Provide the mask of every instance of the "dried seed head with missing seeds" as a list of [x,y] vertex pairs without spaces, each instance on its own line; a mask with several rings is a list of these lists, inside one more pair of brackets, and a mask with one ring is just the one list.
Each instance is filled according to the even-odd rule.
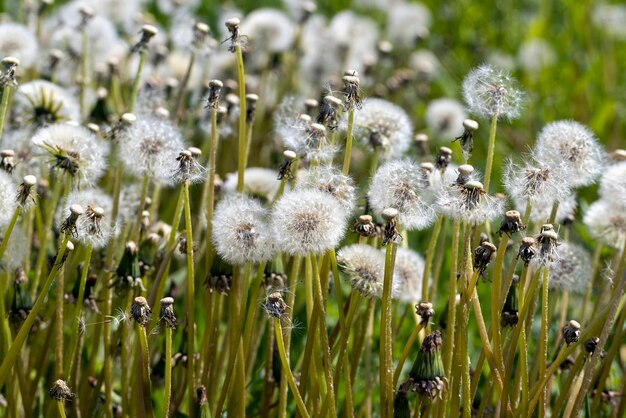
[[510,236],[515,233],[525,230],[526,226],[522,222],[520,213],[515,210],[510,210],[505,213],[505,216],[502,221],[498,233],[501,237],[503,233],[504,233]]
[[284,316],[287,310],[287,306],[280,292],[273,292],[268,295],[264,304],[264,308],[267,314],[272,317],[281,318]]
[[373,219],[371,215],[366,214],[359,217],[353,228],[358,235],[362,237],[369,237],[376,234],[376,226],[373,222]]
[[478,225],[493,220],[498,214],[502,213],[504,201],[490,196],[485,192],[482,183],[475,180],[471,180],[459,187],[455,185],[443,189],[437,200],[437,204],[441,213],[450,218],[461,221],[466,222],[471,225]]
[[53,387],[49,390],[49,394],[52,399],[59,402],[63,402],[70,401],[75,395],[70,389],[67,384],[64,380],[59,379],[55,381]]
[[435,311],[433,307],[432,303],[423,301],[415,305],[416,314],[422,318],[422,323],[427,324],[431,318],[435,315]]
[[484,281],[486,276],[486,269],[494,255],[497,251],[497,247],[493,244],[487,241],[483,241],[480,246],[475,249],[474,254],[474,258],[473,267],[478,270]]
[[171,297],[166,297],[160,300],[161,309],[160,317],[167,327],[175,329],[177,325],[177,319],[174,313],[173,306],[175,300]]
[[535,238],[538,250],[537,255],[533,260],[539,265],[546,266],[556,261],[559,256],[557,252],[558,241],[558,234],[554,229],[552,224],[545,224],[541,226],[540,233]]
[[386,244],[393,243],[398,244],[402,241],[402,237],[397,227],[397,222],[398,212],[395,208],[389,207],[391,208],[386,208],[381,212],[381,216],[384,220],[385,224],[383,228],[383,234],[382,241],[383,245],[388,245]]
[[463,133],[455,138],[453,142],[459,140],[463,155],[466,160],[470,158],[472,154],[474,141],[474,132],[479,129],[479,124],[475,121],[471,119],[465,119],[462,124],[463,126]]
[[147,300],[143,297],[140,296],[135,298],[131,307],[131,314],[132,318],[136,321],[138,325],[145,327],[148,323],[152,312],[148,304]]
[[282,153],[284,158],[282,162],[279,167],[277,179],[282,180],[284,179],[289,180],[294,178],[292,171],[291,173],[291,168],[293,164],[297,157],[297,155],[294,151],[286,150]]
[[[113,202],[111,197],[99,189],[93,188],[71,192],[67,201],[80,205],[85,214],[76,222],[74,232],[77,239],[83,243],[90,244],[96,249],[104,247],[109,241],[118,231],[115,223],[112,223],[109,217],[113,209]],[[57,224],[62,224],[63,220],[68,218],[71,213],[71,207],[68,206],[58,211],[56,216]]]
[[141,30],[141,36],[139,40],[132,48],[132,53],[144,53],[148,48],[148,44],[151,39],[158,34],[158,29],[154,26],[145,24]]
[[574,343],[578,342],[580,336],[581,330],[580,332],[581,327],[579,323],[575,320],[571,320],[563,327],[562,332],[564,340],[568,346]]
[[[13,86],[17,86],[16,75],[16,70],[20,63],[20,62],[17,58],[9,56],[2,59],[0,63],[3,67],[0,75],[0,86],[6,86],[8,85]],[[3,47],[0,45],[0,49]],[[1,36],[0,41],[1,43]]]
[[174,182],[181,183],[185,182],[194,183],[202,182],[206,176],[206,170],[198,161],[199,154],[196,152],[197,148],[193,147],[192,148],[179,152],[178,156],[175,161],[178,161],[177,167],[173,173]]

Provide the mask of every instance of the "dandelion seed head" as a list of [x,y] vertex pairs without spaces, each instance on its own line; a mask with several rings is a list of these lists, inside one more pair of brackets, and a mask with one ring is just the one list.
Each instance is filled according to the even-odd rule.
[[170,122],[154,117],[142,117],[121,132],[119,140],[119,157],[124,164],[126,170],[136,176],[141,178],[148,176],[155,182],[170,185],[174,180],[174,175],[178,164],[176,159],[181,151],[186,148],[180,133]]
[[398,247],[396,256],[393,282],[398,285],[397,297],[401,302],[414,303],[422,299],[422,282],[424,267],[424,260],[422,256],[415,251],[408,248]]
[[322,167],[311,168],[302,172],[298,176],[298,180],[296,190],[309,189],[314,189],[328,193],[334,197],[341,204],[347,216],[352,213],[356,204],[355,187],[352,178],[348,176],[344,176],[338,168],[330,166]]
[[408,150],[412,140],[412,133],[413,127],[410,119],[403,109],[385,100],[372,98],[364,100],[362,108],[355,114],[354,131],[354,136],[366,146],[380,150],[381,156],[389,160],[401,158],[404,153]]
[[0,23],[0,56],[5,57],[9,56],[16,57],[19,61],[21,66],[25,68],[31,68],[36,61],[38,56],[38,43],[35,35],[32,30],[23,25],[10,22]]
[[400,48],[413,48],[416,42],[427,37],[428,37],[432,19],[430,10],[424,4],[414,2],[408,3],[398,3],[393,6],[387,8],[387,31],[388,39],[395,45]]
[[65,123],[60,123],[39,129],[32,139],[33,144],[40,148],[40,152],[48,155],[52,168],[61,169],[67,174],[88,185],[95,184],[105,171],[107,156],[109,152],[108,144],[100,140],[88,129],[83,127]]
[[[540,202],[544,202],[547,200],[560,200],[564,199],[570,195],[570,190],[566,183],[560,177],[562,173],[558,170],[552,170],[550,166],[534,160],[527,161],[521,165],[514,164],[513,160],[509,159],[505,167],[503,175],[503,184],[509,195],[513,200],[525,206],[528,202],[535,207]],[[523,210],[523,206],[519,209]]]
[[14,181],[11,175],[3,171],[0,171],[0,227],[6,226],[10,221],[17,205],[16,199],[17,195],[17,189]]
[[[277,179],[278,172],[272,169],[260,167],[248,167],[244,172],[244,193],[260,199],[264,202],[271,202],[278,191],[281,182]],[[238,183],[237,173],[229,173],[226,177],[223,187],[224,192],[228,194],[235,194],[237,191],[237,181]]]
[[253,11],[246,16],[241,25],[241,32],[249,36],[253,45],[253,53],[259,50],[264,50],[268,52],[275,53],[283,52],[289,50],[293,43],[295,35],[295,27],[291,19],[280,10],[271,8],[260,8]]
[[430,132],[437,138],[448,140],[455,138],[461,135],[464,130],[463,123],[467,116],[464,107],[456,100],[445,98],[432,100],[427,107],[425,117],[427,126]]
[[439,211],[446,216],[459,221],[466,222],[471,225],[476,225],[491,221],[496,217],[504,212],[504,201],[488,195],[484,190],[482,183],[475,180],[471,180],[462,185],[454,185],[443,189],[437,199],[437,204]]
[[549,278],[549,288],[554,289],[577,293],[583,293],[586,289],[592,277],[592,261],[589,252],[579,245],[574,243],[564,242],[559,245],[558,250],[559,257],[553,263],[549,264],[550,273]]
[[512,78],[508,72],[495,68],[490,65],[482,65],[470,71],[464,80],[462,89],[464,98],[469,112],[486,118],[496,117],[511,120],[518,118],[523,101],[523,94],[517,87],[516,80]]
[[539,74],[540,71],[555,64],[557,57],[555,52],[551,45],[546,41],[542,39],[533,39],[523,43],[518,50],[517,60],[522,68],[528,73],[535,75]]
[[296,255],[320,254],[337,247],[344,234],[346,226],[346,216],[340,203],[329,194],[318,190],[308,189],[288,192],[274,205],[272,220],[273,229],[278,248],[287,254]]
[[83,212],[78,218],[76,223],[75,238],[79,241],[85,244],[91,244],[94,249],[103,248],[109,241],[113,237],[119,232],[115,222],[112,226],[110,217],[113,209],[113,202],[111,197],[98,188],[91,188],[77,191],[73,191],[68,195],[67,202],[72,202],[62,209],[58,210],[55,219],[59,228],[70,215],[73,206],[77,205]]
[[[26,249],[28,243],[24,232],[19,224],[16,224],[11,234],[4,253],[0,262],[0,270],[8,272],[12,272],[23,265],[27,248]],[[6,232],[6,224],[0,224],[0,242],[3,240]],[[0,181],[0,187],[2,187],[1,180]]]
[[235,265],[241,265],[247,262],[257,263],[271,259],[275,251],[271,228],[270,228],[268,211],[255,199],[243,196],[232,196],[224,199],[216,205],[213,221],[213,238],[218,254],[229,263]]
[[[367,298],[381,298],[383,293],[385,256],[383,252],[373,247],[361,244],[353,244],[339,250],[337,254],[337,261],[342,270],[346,274],[353,289],[357,291],[363,296]],[[397,287],[394,287],[394,295],[397,291]]]
[[61,122],[80,119],[79,105],[75,97],[62,87],[44,80],[34,80],[20,85],[15,95],[14,102],[12,106],[13,118],[17,126],[24,126],[33,125],[37,127],[41,127]]
[[600,179],[599,186],[599,195],[604,199],[613,201],[618,205],[626,209],[626,161],[622,161],[605,168]]
[[587,209],[583,218],[583,222],[587,227],[594,238],[599,240],[603,243],[617,249],[621,249],[626,241],[626,212],[623,207],[617,204],[612,200],[603,198],[592,203]]
[[539,134],[533,152],[533,158],[549,167],[554,171],[560,171],[562,179],[573,187],[585,186],[593,183],[600,174],[604,166],[605,154],[595,135],[585,126],[577,122],[569,120],[563,120],[550,123],[545,126]]
[[626,5],[619,3],[614,4],[598,3],[593,7],[592,14],[592,21],[594,25],[616,39],[621,40],[626,39],[626,27],[624,23],[626,20]]

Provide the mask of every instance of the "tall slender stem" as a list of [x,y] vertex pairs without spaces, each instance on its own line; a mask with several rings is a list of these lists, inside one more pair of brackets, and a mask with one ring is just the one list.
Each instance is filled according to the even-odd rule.
[[173,116],[174,123],[178,122],[181,116],[182,110],[187,88],[196,58],[195,48],[191,53],[189,62],[184,76],[183,81],[180,86],[179,92],[177,98],[176,105]]
[[194,395],[195,391],[195,281],[193,251],[193,240],[190,199],[189,194],[189,180],[185,180],[182,185],[183,189],[183,201],[185,216],[186,234],[187,286],[187,297],[186,301],[187,315],[187,346],[188,350],[187,371],[187,381],[189,416],[193,418],[195,409]]
[[166,325],[165,330],[165,364],[164,387],[164,404],[163,408],[164,416],[169,416],[169,412],[171,400],[172,376],[172,328]]
[[142,72],[145,61],[146,51],[139,51],[139,61],[135,77],[132,88],[128,106],[128,113],[133,113],[140,85]]
[[205,185],[206,197],[206,207],[207,223],[205,243],[206,247],[205,262],[205,268],[207,272],[209,271],[212,257],[213,246],[212,245],[212,224],[215,196],[215,182],[216,164],[218,141],[219,140],[217,126],[217,108],[211,108],[211,131],[210,150],[208,166],[209,166],[207,178]]
[[495,141],[497,125],[497,115],[493,115],[491,119],[489,140],[486,165],[484,181],[484,189],[486,193],[489,193],[490,180],[491,178],[493,162],[495,150]]
[[239,122],[238,156],[238,173],[237,192],[242,193],[244,189],[245,155],[246,147],[246,116],[247,112],[245,80],[243,57],[242,50],[240,42],[236,42],[235,49],[237,61],[240,107]]
[[379,363],[381,410],[381,416],[391,418],[393,415],[393,379],[392,348],[391,301],[391,294],[397,244],[393,242],[389,242],[386,246],[383,291],[381,307],[381,349],[379,352]]
[[144,406],[146,414],[149,418],[153,416],[151,396],[150,360],[146,330],[145,326],[137,324],[137,329],[141,352],[142,368],[141,366],[142,374],[142,386]]
[[346,142],[342,173],[346,176],[349,174],[349,170],[350,164],[353,138],[354,116],[355,111],[353,106],[348,110],[348,122],[347,131]]
[[4,236],[2,238],[2,242],[0,245],[0,258],[1,260],[7,247],[13,230],[19,216],[20,210],[19,204],[15,209],[11,218],[10,222],[5,230]]
[[2,140],[3,128],[7,110],[8,108],[9,97],[11,93],[12,86],[6,83],[2,90],[2,95],[0,101],[0,145],[2,144]]

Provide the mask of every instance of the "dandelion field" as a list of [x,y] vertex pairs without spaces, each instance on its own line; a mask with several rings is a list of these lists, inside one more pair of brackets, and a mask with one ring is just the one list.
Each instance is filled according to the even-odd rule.
[[529,417],[626,416],[625,324],[626,318],[626,112],[626,6],[598,1],[413,2],[398,0],[218,2],[160,0],[0,1],[0,334],[0,416],[16,417]]

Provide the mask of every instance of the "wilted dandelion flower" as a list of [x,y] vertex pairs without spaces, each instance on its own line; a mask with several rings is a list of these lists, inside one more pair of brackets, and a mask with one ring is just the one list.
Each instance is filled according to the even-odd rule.
[[[337,252],[337,261],[343,271],[347,275],[352,288],[357,291],[363,296],[367,298],[381,298],[383,293],[385,256],[383,252],[373,247],[362,244],[355,244],[343,248]],[[393,289],[391,293],[396,294],[397,290],[397,286],[392,285]]]
[[592,277],[592,261],[589,252],[579,245],[566,242],[560,244],[558,248],[559,257],[554,262],[549,265],[550,273],[549,287],[552,289],[559,289],[564,291],[580,293],[584,291]]
[[17,205],[16,196],[17,198],[17,191],[16,186],[11,176],[7,173],[3,171],[0,171],[0,227],[7,225],[9,223]]
[[459,136],[464,132],[463,123],[467,116],[463,107],[458,101],[451,99],[443,98],[441,99],[436,99],[430,102],[427,107],[425,116],[427,127],[436,137],[449,140]]
[[354,210],[356,200],[354,183],[351,177],[343,175],[340,169],[330,166],[326,167],[317,167],[301,172],[298,176],[296,190],[309,189],[316,189],[330,194],[341,204],[347,216]]
[[122,132],[119,138],[119,156],[125,167],[129,172],[139,177],[149,176],[153,181],[165,184],[171,184],[174,180],[174,174],[178,164],[176,159],[180,151],[185,149],[181,134],[170,122],[154,117],[145,117],[138,120]]
[[252,198],[243,196],[233,196],[220,201],[216,207],[213,221],[213,239],[217,252],[223,259],[232,264],[241,265],[247,262],[258,263],[269,259],[273,256],[274,248],[271,229],[270,228],[268,211],[262,207],[258,201]]
[[584,216],[583,221],[593,237],[614,248],[621,249],[626,241],[626,212],[622,206],[615,204],[614,201],[603,198],[592,203],[588,208]]
[[555,172],[559,170],[564,181],[572,187],[584,186],[593,183],[603,168],[605,155],[603,150],[594,134],[585,126],[575,121],[564,120],[551,123],[545,126],[539,134],[533,152],[533,157],[538,161],[552,168]]
[[320,254],[336,247],[344,234],[346,223],[346,216],[340,203],[329,194],[318,190],[299,190],[286,193],[274,207],[272,221],[274,237],[280,250],[290,255],[297,255]]
[[523,94],[517,87],[516,82],[506,71],[495,68],[489,65],[481,65],[470,72],[463,81],[463,96],[470,112],[477,115],[487,118],[505,118],[509,120],[516,119],[519,115],[523,100]]
[[111,226],[111,217],[113,205],[112,198],[101,190],[95,188],[78,191],[74,191],[69,194],[66,206],[61,210],[57,211],[56,220],[59,227],[70,215],[70,205],[80,205],[83,209],[83,214],[79,216],[76,223],[75,238],[85,244],[90,244],[96,249],[104,247],[108,242],[117,232],[115,225]]
[[488,195],[479,181],[472,180],[460,186],[456,185],[443,189],[437,200],[437,204],[440,210],[446,217],[473,225],[481,224],[492,220],[497,216],[503,213],[504,202]]
[[372,180],[368,194],[368,199],[373,210],[380,213],[387,208],[395,208],[398,212],[398,223],[408,230],[421,229],[427,228],[434,220],[436,213],[424,194],[425,189],[423,176],[419,166],[407,160],[387,162],[378,169]]
[[33,144],[47,154],[52,168],[63,170],[67,174],[79,181],[83,181],[89,184],[94,184],[102,175],[106,167],[106,160],[109,152],[108,145],[97,138],[89,129],[75,125],[61,123],[39,129],[32,139]]
[[32,125],[39,127],[66,121],[74,121],[80,119],[79,106],[76,98],[63,88],[50,82],[43,80],[35,80],[20,85],[16,93],[12,109],[14,116],[15,125],[22,126]]
[[10,22],[0,24],[0,56],[5,57],[11,56],[16,58],[20,61],[20,65],[25,68],[30,68],[35,62],[38,56],[38,43],[34,33],[30,29],[23,25]]
[[[248,167],[244,173],[244,194],[259,198],[265,202],[271,202],[276,195],[280,186],[280,182],[277,178],[278,172],[272,169],[260,167]],[[223,189],[226,193],[232,194],[236,193],[238,180],[237,173],[228,173],[224,182]]]
[[606,168],[602,173],[599,184],[599,193],[602,198],[614,202],[622,207],[626,208],[626,160],[612,165]]
[[354,134],[363,144],[370,147],[375,150],[379,150],[381,157],[389,159],[399,159],[408,149],[412,139],[412,131],[413,127],[410,119],[404,110],[398,106],[382,99],[368,99],[363,102],[362,109],[355,113]]
[[556,200],[560,201],[570,195],[570,189],[560,176],[562,174],[557,170],[552,170],[550,165],[546,165],[540,162],[532,160],[526,162],[522,165],[515,165],[512,160],[508,160],[503,173],[503,184],[509,195],[514,201],[525,205],[529,203],[533,205],[548,200]]
[[397,285],[398,289],[397,294],[397,298],[403,302],[414,303],[422,299],[422,282],[424,267],[424,260],[422,256],[415,251],[408,248],[398,247],[396,255],[393,282]]
[[278,53],[286,51],[290,49],[293,43],[295,34],[295,27],[291,20],[280,10],[271,8],[260,8],[253,11],[246,16],[241,25],[241,32],[250,37],[253,47],[253,51],[264,50],[273,53]]

